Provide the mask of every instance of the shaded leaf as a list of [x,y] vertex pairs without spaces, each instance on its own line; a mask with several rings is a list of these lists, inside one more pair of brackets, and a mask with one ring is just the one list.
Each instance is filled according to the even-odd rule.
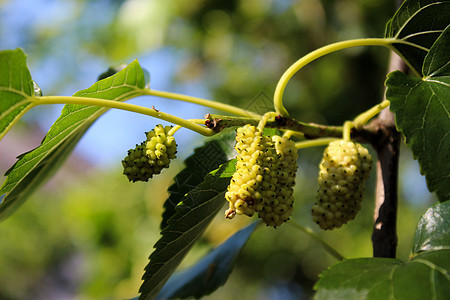
[[[436,74],[440,76],[432,76],[428,75],[422,79],[408,76],[398,71],[389,74],[386,83],[387,87],[386,98],[391,101],[391,110],[396,114],[396,124],[399,131],[404,135],[406,142],[412,149],[414,157],[418,159],[421,169],[421,173],[426,176],[428,188],[431,192],[436,191],[440,201],[450,200],[450,81],[449,70],[442,61],[447,57],[447,64],[449,59],[449,53],[443,53],[444,50],[449,48],[450,40],[450,28],[446,30],[433,46],[425,59],[423,69],[428,74]],[[439,54],[445,56],[439,58]]]
[[[89,128],[107,109],[101,107],[81,105],[66,105],[63,109],[61,115],[50,128],[40,146],[19,156],[17,162],[6,172],[7,178],[0,190],[0,196],[5,194],[0,205],[0,219],[4,219],[22,204],[35,189],[54,173],[75,147],[79,140]],[[143,72],[136,60],[126,68],[114,75],[96,83],[88,89],[77,92],[73,96],[97,98],[118,101],[122,101],[141,94],[141,90],[145,85]]]
[[232,149],[232,144],[234,140],[234,131],[225,130],[222,132],[212,137],[202,146],[194,149],[194,153],[185,160],[185,168],[178,173],[174,179],[175,182],[168,189],[170,195],[164,204],[164,211],[162,215],[162,221],[160,225],[160,229],[164,229],[167,225],[168,220],[175,214],[175,206],[181,201],[185,195],[203,181],[206,174],[216,169],[222,164],[228,161],[228,157]]
[[206,174],[217,168],[228,160],[226,154],[221,147],[217,139],[206,143],[204,146],[196,148],[193,155],[189,156],[185,161],[185,168],[176,175],[174,179],[174,183],[168,189],[170,195],[164,204],[164,211],[162,215],[161,229],[164,229],[168,224],[168,220],[176,213],[175,208],[185,195],[203,181]]
[[149,257],[150,261],[146,268],[143,277],[144,281],[140,288],[140,299],[154,299],[176,268],[193,245],[202,235],[213,218],[223,206],[225,202],[224,195],[232,175],[235,171],[235,161],[233,160],[223,165],[217,170],[212,172],[205,177],[205,181],[199,185],[193,190],[187,194],[176,208],[176,213],[169,221],[169,225],[161,232],[162,236],[154,246],[155,250]]
[[450,1],[446,0],[439,1],[433,0],[406,0],[401,6],[394,15],[392,19],[387,23],[385,37],[390,38],[398,39],[399,41],[392,44],[398,53],[403,57],[410,67],[416,74],[420,74],[424,58],[431,47],[442,32],[450,23]]
[[194,297],[198,299],[213,292],[225,283],[232,271],[235,262],[239,254],[259,222],[255,222],[236,233],[190,268],[173,275],[164,286],[156,299],[177,299],[181,298],[185,299]]
[[14,50],[6,50],[0,51],[0,140],[20,117],[33,107],[34,97],[34,85],[30,74],[26,64],[26,54],[20,49]]
[[450,248],[450,201],[445,201],[447,202],[437,204],[427,210],[420,220],[416,231],[413,243],[412,252],[415,254],[424,251],[433,250],[437,250],[445,248]]
[[427,77],[446,76],[450,76],[450,24],[434,43],[429,53],[425,58],[423,66],[422,74]]

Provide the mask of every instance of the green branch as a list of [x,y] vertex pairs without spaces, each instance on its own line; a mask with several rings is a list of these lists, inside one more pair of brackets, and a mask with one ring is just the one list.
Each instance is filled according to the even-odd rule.
[[325,146],[329,144],[331,142],[337,139],[338,138],[319,138],[319,139],[304,141],[299,142],[295,143],[295,145],[297,149],[302,149],[320,146]]
[[144,89],[143,92],[146,95],[155,96],[165,98],[178,100],[182,101],[196,104],[222,111],[236,115],[246,117],[257,117],[257,118],[261,117],[259,114],[251,112],[247,110],[243,109],[230,105],[214,101],[186,95],[150,89]]
[[36,100],[33,104],[34,106],[46,104],[73,104],[97,106],[109,108],[113,108],[143,114],[173,123],[194,131],[205,136],[210,136],[216,133],[212,130],[204,127],[196,124],[196,123],[165,113],[154,108],[148,108],[137,105],[121,102],[101,99],[85,97],[59,96],[45,96],[41,97],[36,97]]
[[371,38],[369,39],[358,39],[339,42],[328,45],[318,49],[304,56],[287,69],[278,82],[274,96],[274,105],[276,112],[284,117],[288,117],[289,115],[282,102],[283,94],[288,82],[294,75],[297,72],[302,68],[311,62],[325,55],[344,49],[362,46],[383,46],[393,50],[391,45],[394,41],[401,44],[401,40],[378,38]]

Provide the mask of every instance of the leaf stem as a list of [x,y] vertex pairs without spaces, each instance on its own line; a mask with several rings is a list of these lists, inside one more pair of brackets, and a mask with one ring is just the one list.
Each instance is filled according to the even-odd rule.
[[96,106],[119,109],[142,114],[161,119],[181,126],[208,137],[216,133],[213,130],[206,128],[188,120],[171,115],[152,108],[148,108],[137,105],[116,101],[85,97],[63,96],[44,96],[42,97],[36,97],[37,100],[33,103],[34,105],[53,104],[74,104]]
[[235,115],[247,117],[255,117],[260,118],[261,116],[259,114],[251,112],[247,110],[243,109],[230,105],[214,101],[186,95],[175,93],[150,89],[144,89],[143,92],[146,95],[155,96],[165,98],[178,100],[196,104],[230,113]]
[[346,258],[339,253],[339,252],[326,242],[318,235],[311,229],[303,226],[300,224],[292,220],[286,223],[290,225],[293,227],[302,231],[308,235],[323,246],[325,249],[327,251],[334,257],[338,260],[341,261],[345,259]]
[[302,68],[311,62],[327,54],[348,48],[363,46],[383,46],[392,49],[391,45],[395,39],[375,38],[370,38],[366,39],[358,39],[343,41],[327,45],[309,53],[290,66],[281,77],[277,84],[274,96],[274,105],[276,112],[280,114],[284,117],[288,117],[289,115],[282,102],[283,94],[288,82],[294,75],[297,72]]
[[357,129],[361,129],[361,127],[368,123],[369,120],[378,114],[384,109],[388,107],[390,105],[390,101],[388,100],[384,100],[379,104],[360,114],[353,120],[354,125]]

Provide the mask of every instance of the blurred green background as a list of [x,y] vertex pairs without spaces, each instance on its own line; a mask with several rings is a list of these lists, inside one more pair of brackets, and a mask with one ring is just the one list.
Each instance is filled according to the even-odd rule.
[[[360,37],[383,37],[385,23],[395,11],[395,1],[379,0],[352,1],[348,0],[233,0],[229,1],[85,0],[2,0],[0,4],[0,49],[22,48],[28,55],[28,64],[33,78],[47,95],[69,95],[92,84],[108,66],[131,62],[135,58],[150,72],[152,88],[209,98],[252,109],[260,113],[271,110],[271,98],[280,75],[294,62],[308,52],[332,42]],[[167,189],[174,175],[183,168],[183,161],[204,139],[185,130],[176,137],[180,146],[179,159],[162,175],[147,183],[129,183],[122,173],[120,161],[129,149],[144,139],[144,132],[153,128],[159,121],[127,112],[109,111],[91,128],[62,169],[18,211],[0,224],[0,299],[122,299],[136,296],[147,259],[159,237],[159,224]],[[293,117],[302,121],[339,125],[381,100],[389,53],[385,49],[364,47],[330,55],[305,68],[292,79],[285,92],[284,102]],[[260,227],[250,238],[227,284],[208,299],[310,299],[317,275],[336,261],[308,236],[287,224],[278,229]],[[316,180],[322,147],[300,151],[294,220],[315,230],[347,258],[371,256],[374,174],[369,182],[362,211],[350,224],[332,232],[321,232],[309,215],[317,185]],[[407,258],[417,219],[435,199],[426,189],[424,178],[419,175],[418,165],[407,148],[403,146],[401,160],[398,257]],[[0,143],[0,170],[3,174],[14,162],[17,155],[39,145],[46,131],[59,114],[61,106],[34,108]],[[183,264],[189,265],[252,220],[242,217],[227,221],[220,214]],[[194,105],[142,96],[131,103],[155,107],[185,118],[199,118],[211,111]]]

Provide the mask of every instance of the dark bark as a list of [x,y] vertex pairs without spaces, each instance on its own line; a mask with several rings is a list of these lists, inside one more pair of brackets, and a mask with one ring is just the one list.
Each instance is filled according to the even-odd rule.
[[[394,115],[386,108],[369,126],[376,131],[377,138],[372,140],[373,145],[377,152],[378,159],[377,164],[377,176],[374,217],[374,225],[372,237],[373,249],[373,256],[394,258],[396,257],[397,239],[396,225],[397,221],[398,193],[398,174],[399,152],[401,137],[395,126]],[[392,54],[389,71],[398,70],[407,71],[407,67],[398,55]]]

